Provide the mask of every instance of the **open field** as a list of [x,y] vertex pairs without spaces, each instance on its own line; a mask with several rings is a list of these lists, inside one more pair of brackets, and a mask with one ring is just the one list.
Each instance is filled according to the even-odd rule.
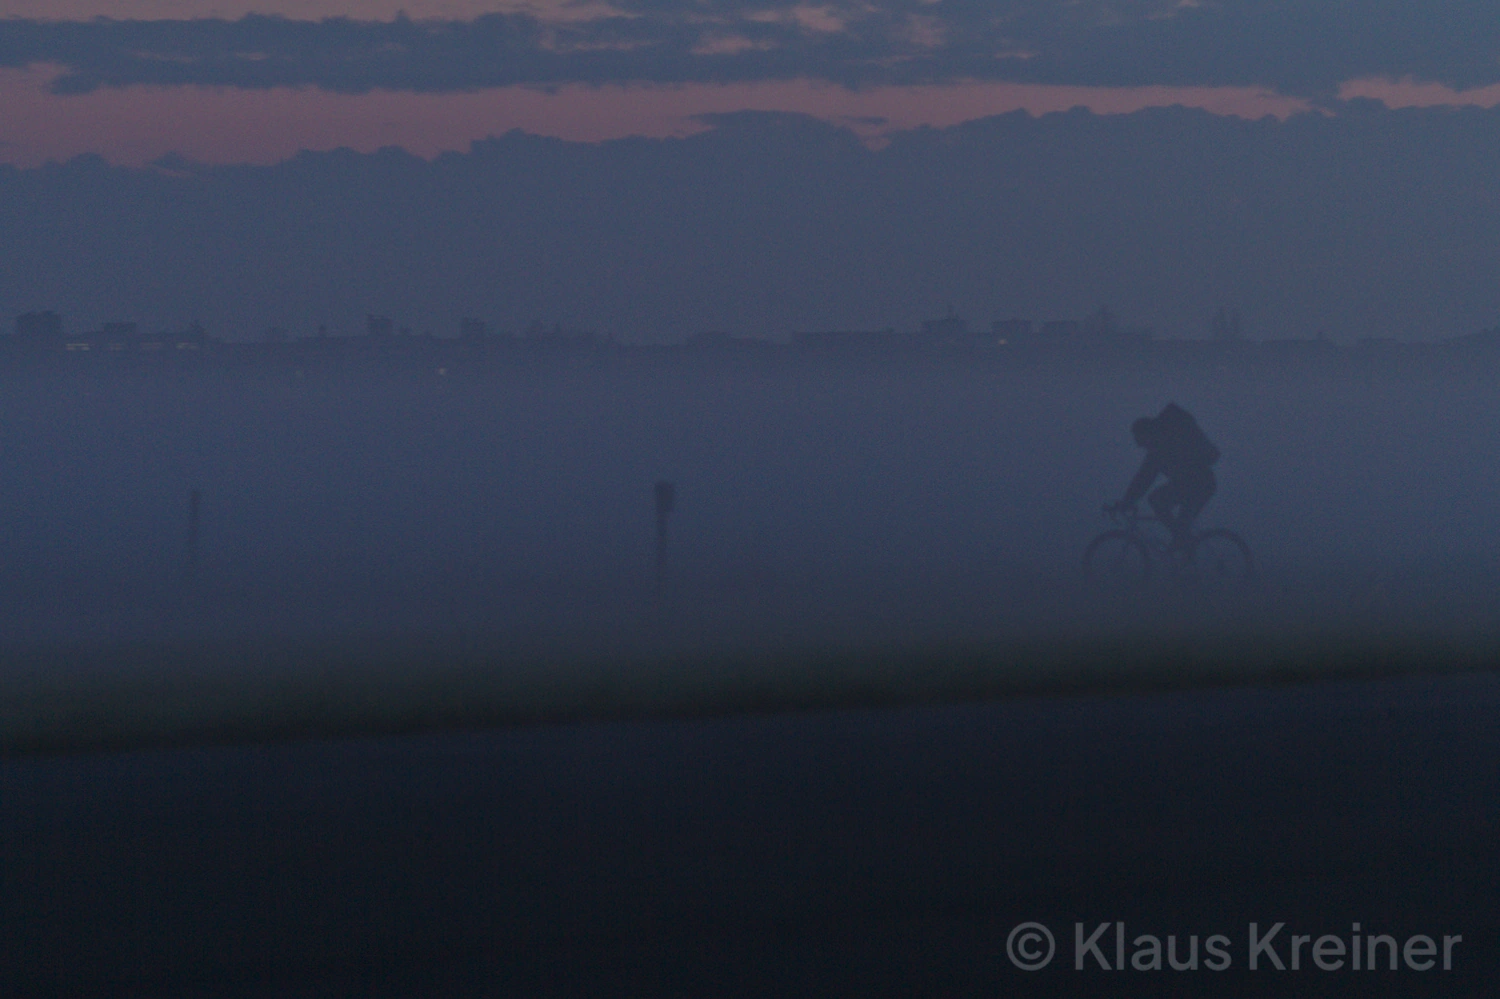
[[[1024,692],[1147,688],[1490,668],[1500,632],[1500,362],[1481,351],[1466,365],[1284,359],[1269,365],[1058,355],[1008,365],[953,356],[802,359],[795,364],[726,358],[580,366],[561,358],[443,376],[415,369],[7,368],[0,412],[7,442],[0,515],[0,741],[9,751],[409,730],[442,726],[977,698]],[[1218,494],[1201,523],[1232,526],[1250,541],[1262,571],[1253,590],[1221,593],[1164,579],[1131,593],[1101,593],[1078,578],[1078,556],[1138,459],[1125,428],[1171,399],[1191,408],[1222,450]],[[652,482],[677,484],[662,577],[653,550]],[[203,496],[197,548],[187,552],[188,494]]]

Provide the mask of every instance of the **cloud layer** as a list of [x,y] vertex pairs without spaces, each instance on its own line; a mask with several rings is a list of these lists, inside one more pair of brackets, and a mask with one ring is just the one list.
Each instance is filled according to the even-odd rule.
[[1056,0],[838,0],[817,6],[785,0],[624,0],[596,15],[489,14],[467,21],[296,20],[255,14],[238,20],[78,21],[0,20],[0,66],[56,65],[64,68],[53,85],[60,94],[138,84],[250,87],[311,86],[352,94],[377,89],[440,92],[517,85],[710,82],[819,79],[854,87],[987,80],[1094,86],[1260,86],[1305,96],[1332,97],[1344,81],[1371,76],[1399,77],[1466,88],[1500,82],[1500,24],[1487,2],[1454,0],[1414,7],[1396,0],[1220,0],[1127,0],[1063,3]]
[[95,156],[23,171],[0,166],[0,219],[23,237],[0,242],[0,317],[51,307],[81,326],[119,318],[175,328],[196,317],[222,335],[254,335],[266,328],[356,330],[371,311],[438,332],[453,332],[464,314],[516,331],[535,319],[646,340],[676,340],[707,329],[760,334],[802,329],[913,328],[952,305],[979,326],[1001,317],[1076,318],[1107,302],[1122,317],[1172,335],[1200,335],[1219,306],[1242,308],[1246,332],[1257,337],[1433,337],[1495,326],[1500,304],[1500,111],[1433,109],[1394,112],[1357,101],[1343,114],[1249,120],[1174,107],[1119,115],[1014,113],[960,126],[897,133],[883,150],[868,149],[853,133],[800,115],[745,113],[712,117],[708,130],[687,138],[574,143],[513,133],[428,161],[400,151],[307,153],[272,167],[205,167],[173,159],[156,170],[114,169]]

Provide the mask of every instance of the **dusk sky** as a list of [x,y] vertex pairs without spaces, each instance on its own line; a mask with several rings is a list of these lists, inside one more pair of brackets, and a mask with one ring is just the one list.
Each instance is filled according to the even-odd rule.
[[2,0],[0,12],[0,161],[26,166],[92,151],[120,164],[141,165],[169,152],[207,163],[273,163],[305,149],[402,147],[425,157],[513,129],[578,140],[689,134],[707,127],[696,115],[748,109],[802,111],[851,128],[867,141],[919,125],[945,126],[1020,108],[1036,114],[1082,106],[1107,114],[1177,104],[1245,117],[1288,116],[1350,97],[1373,96],[1394,107],[1446,104],[1491,107],[1500,101],[1500,31],[1485,4],[1408,5],[1387,0],[1283,2],[1158,0],[1064,3],[1053,0],[890,0],[817,4],[764,0],[496,3],[485,0],[206,2],[187,0]]
[[[54,308],[79,325],[126,317],[161,327],[201,321],[225,337],[254,337],[267,328],[357,330],[366,311],[388,312],[417,327],[450,332],[465,313],[513,330],[540,318],[628,338],[672,339],[708,328],[771,336],[818,326],[913,326],[951,305],[981,326],[1006,315],[1079,316],[1105,303],[1164,336],[1201,336],[1215,308],[1241,308],[1251,335],[1435,338],[1500,323],[1500,274],[1489,273],[1500,238],[1492,213],[1500,182],[1487,151],[1500,103],[1500,25],[1486,4],[1243,0],[875,0],[636,0],[496,4],[472,0],[400,3],[0,0],[0,166],[0,203],[36,235],[10,251],[0,311]],[[299,158],[385,151],[416,157],[421,169],[335,159]],[[742,113],[801,115],[815,124],[757,137],[772,119]],[[578,243],[574,203],[596,204],[589,241]],[[515,249],[559,242],[566,268]],[[793,206],[814,177],[829,190],[800,215]],[[281,215],[319,227],[301,238],[266,221]],[[758,182],[732,183],[716,148]],[[92,180],[76,157],[118,168]],[[139,274],[134,247],[154,246],[149,269]],[[513,211],[501,191],[541,198]],[[563,141],[544,154],[516,136]],[[249,268],[237,263],[251,245],[267,249]],[[642,236],[676,217],[671,239]],[[472,232],[438,221],[446,215],[476,223]],[[528,174],[532,154],[552,164]],[[750,238],[770,218],[783,227]]]

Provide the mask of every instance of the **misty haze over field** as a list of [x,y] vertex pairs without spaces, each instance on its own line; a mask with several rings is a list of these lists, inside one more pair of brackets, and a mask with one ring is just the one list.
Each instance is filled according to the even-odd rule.
[[[186,649],[192,672],[265,676],[273,645],[293,673],[312,675],[332,655],[356,672],[374,657],[416,679],[461,660],[491,679],[525,675],[563,691],[556,664],[595,664],[599,704],[625,704],[610,683],[685,690],[608,664],[754,662],[727,701],[741,703],[769,667],[810,677],[796,656],[984,647],[986,676],[1024,673],[1002,650],[1039,649],[1068,666],[1067,642],[1106,640],[1146,657],[1156,641],[1219,641],[1333,642],[1356,668],[1375,661],[1349,644],[1415,643],[1402,668],[1443,642],[1488,649],[1500,603],[1495,480],[1500,362],[1482,343],[1409,351],[1384,339],[1433,340],[1494,328],[1500,312],[1500,110],[1388,110],[1373,101],[1330,101],[1318,112],[1252,121],[1177,107],[1121,115],[1020,113],[894,134],[880,149],[811,116],[750,112],[718,116],[690,138],[575,143],[512,132],[427,161],[398,150],[307,152],[275,166],[207,166],[176,157],[133,170],[90,156],[34,169],[0,168],[0,267],[0,310],[61,312],[68,336],[124,319],[151,333],[202,323],[212,338],[278,342],[188,364],[64,354],[32,364],[21,350],[0,372],[6,489],[0,490],[0,638],[17,652],[12,673],[57,678],[56,649]],[[1121,598],[1084,587],[1079,558],[1140,459],[1127,428],[1172,400],[1192,411],[1222,452],[1218,493],[1200,523],[1243,533],[1263,571],[1254,591],[1230,597],[1163,580]],[[993,336],[972,351],[627,350],[607,344],[671,343],[711,331],[782,340],[799,331],[910,329],[953,308],[980,331],[997,319],[1075,319],[1107,305],[1124,325],[1168,339],[1203,337],[1215,315],[1235,314],[1248,339],[1226,353],[1175,346],[1004,352]],[[376,350],[360,363],[300,363],[301,336],[335,358],[370,316],[448,338],[471,316],[503,334],[539,327],[600,334],[592,350],[485,337],[487,361],[450,342],[394,337],[469,361],[451,364]],[[663,584],[658,589],[652,488],[675,484]],[[187,554],[189,495],[202,496],[196,557]],[[1276,668],[1282,654],[1245,652],[1238,669]]]
[[1121,115],[1013,113],[948,128],[905,131],[873,151],[848,131],[806,116],[749,112],[712,117],[710,130],[688,138],[572,143],[513,132],[429,162],[399,151],[305,153],[276,166],[203,166],[170,157],[153,170],[114,169],[95,156],[34,169],[0,168],[0,220],[13,237],[0,244],[0,312],[56,309],[81,328],[121,318],[176,330],[197,319],[215,335],[252,339],[270,327],[355,333],[369,312],[445,335],[471,314],[509,331],[539,320],[636,340],[670,342],[707,329],[766,336],[811,329],[910,328],[952,305],[980,326],[1000,317],[1077,318],[1105,302],[1126,320],[1169,336],[1203,336],[1216,308],[1239,308],[1251,337],[1428,338],[1474,332],[1500,321],[1500,110],[1388,110],[1374,101],[1349,101],[1287,119],[1250,121],[1175,107]]
[[[665,649],[776,649],[1070,637],[1085,628],[1147,633],[1181,623],[1207,630],[1323,629],[1486,636],[1500,595],[1500,516],[1493,505],[1500,431],[1492,356],[1408,365],[1347,357],[1229,364],[1115,359],[1079,355],[1027,361],[935,356],[704,358],[640,362],[583,354],[440,372],[417,364],[362,370],[309,366],[115,368],[82,364],[7,370],[0,405],[7,455],[0,613],[8,645],[284,638],[347,641],[416,634],[463,646],[515,645],[593,659]],[[1080,584],[1079,556],[1140,459],[1127,427],[1172,399],[1189,408],[1222,450],[1218,492],[1199,526],[1232,526],[1248,539],[1263,569],[1261,587],[1219,601],[1158,581],[1123,608]],[[675,482],[664,606],[654,588],[652,484]],[[186,568],[189,492],[203,494],[197,574]]]

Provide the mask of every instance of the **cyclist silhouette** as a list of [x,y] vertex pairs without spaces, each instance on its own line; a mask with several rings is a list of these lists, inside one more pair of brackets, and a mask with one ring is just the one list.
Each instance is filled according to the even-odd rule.
[[1191,546],[1191,530],[1194,521],[1216,491],[1216,480],[1211,466],[1219,459],[1220,452],[1209,440],[1189,412],[1170,402],[1156,417],[1142,417],[1133,422],[1131,430],[1137,445],[1145,449],[1146,455],[1119,503],[1106,507],[1106,512],[1114,513],[1132,510],[1160,476],[1167,482],[1150,493],[1148,502],[1161,523],[1171,532],[1175,549]]

